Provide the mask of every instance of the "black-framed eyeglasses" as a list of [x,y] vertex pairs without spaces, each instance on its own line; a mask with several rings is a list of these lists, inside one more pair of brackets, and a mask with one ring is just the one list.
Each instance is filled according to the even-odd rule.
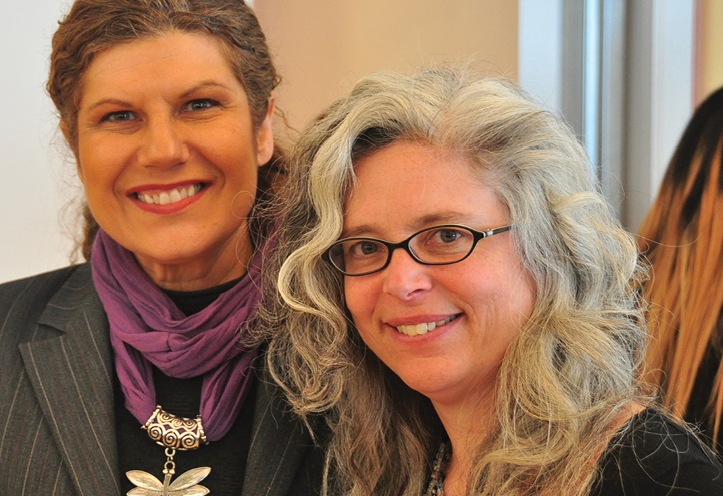
[[402,248],[417,262],[427,265],[446,265],[461,262],[471,254],[481,239],[510,230],[511,225],[480,231],[461,225],[443,225],[427,228],[413,234],[405,240],[398,243],[394,243],[378,239],[365,237],[354,237],[338,240],[323,254],[323,258],[344,275],[351,276],[361,276],[384,270],[389,264],[395,249]]

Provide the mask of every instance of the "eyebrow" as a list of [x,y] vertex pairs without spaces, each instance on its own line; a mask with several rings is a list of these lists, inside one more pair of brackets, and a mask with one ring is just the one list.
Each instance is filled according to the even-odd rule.
[[130,106],[130,103],[123,100],[112,98],[104,98],[93,104],[89,106],[87,110],[91,111],[96,108],[106,104],[110,104],[119,106],[126,107]]
[[211,80],[206,80],[208,81],[203,81],[194,86],[180,95],[181,98],[187,97],[197,91],[206,88],[211,87],[215,87],[220,88],[226,90],[231,90],[228,86],[217,81]]
[[[451,224],[466,224],[462,220],[471,221],[471,214],[454,211],[446,211],[427,215],[417,218],[405,226],[411,231],[409,232],[413,232],[436,225]],[[379,232],[378,224],[362,224],[351,229],[342,231],[341,238],[358,237],[365,237],[375,233]]]
[[[179,95],[179,98],[185,98],[191,95],[201,89],[212,87],[220,88],[226,90],[231,90],[227,86],[219,82],[211,80],[206,81],[202,81]],[[115,98],[104,98],[93,104],[88,107],[88,112],[100,106],[107,104],[115,105],[123,107],[127,107],[132,106],[130,102]]]

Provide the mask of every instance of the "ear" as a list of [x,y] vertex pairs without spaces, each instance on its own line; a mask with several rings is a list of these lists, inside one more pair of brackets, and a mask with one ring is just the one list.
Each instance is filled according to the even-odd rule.
[[60,128],[66,142],[71,149],[74,155],[76,162],[76,168],[78,176],[81,182],[84,183],[84,175],[80,163],[79,156],[77,150],[77,146],[74,145],[71,139],[70,130],[68,123],[64,120],[60,120]]
[[269,104],[267,114],[256,133],[257,147],[257,163],[259,167],[265,165],[272,157],[274,149],[274,141],[272,125],[273,116],[275,101],[275,94],[272,93],[269,100]]

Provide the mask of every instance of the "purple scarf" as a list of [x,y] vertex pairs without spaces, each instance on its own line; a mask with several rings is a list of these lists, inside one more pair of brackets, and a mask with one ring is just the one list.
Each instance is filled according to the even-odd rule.
[[144,425],[156,407],[156,395],[151,363],[170,377],[187,378],[203,375],[200,411],[206,435],[211,442],[221,439],[232,426],[250,389],[252,374],[251,364],[257,353],[257,349],[245,349],[238,339],[255,315],[261,296],[259,278],[262,250],[258,250],[249,262],[247,273],[240,282],[217,298],[213,303],[199,313],[186,317],[140,268],[132,254],[100,229],[93,246],[91,260],[94,283],[109,320],[111,343],[115,353],[115,365],[126,400],[125,406]]

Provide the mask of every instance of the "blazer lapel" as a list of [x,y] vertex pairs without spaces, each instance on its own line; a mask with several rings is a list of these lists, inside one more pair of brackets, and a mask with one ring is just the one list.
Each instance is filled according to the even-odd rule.
[[80,266],[50,301],[39,320],[39,325],[61,331],[57,337],[29,342],[20,346],[22,357],[38,401],[72,479],[80,495],[120,494],[115,429],[112,372],[112,357],[107,320],[93,285],[89,266]]
[[[283,401],[281,392],[275,385],[264,367],[259,373],[259,381],[256,396],[251,444],[249,451],[243,490],[243,496],[283,496],[287,495],[307,452],[313,443],[305,427],[290,411],[290,406]],[[263,355],[258,361],[263,362]]]

